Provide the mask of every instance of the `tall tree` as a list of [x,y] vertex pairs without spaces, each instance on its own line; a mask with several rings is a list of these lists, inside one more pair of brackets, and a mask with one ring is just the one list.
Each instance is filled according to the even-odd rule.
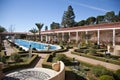
[[0,26],[0,33],[3,32],[7,31],[6,30],[4,27]]
[[28,31],[32,33],[33,33],[34,37],[34,40],[36,40],[36,35],[35,34],[39,31],[35,28],[32,29]]
[[74,21],[75,17],[75,16],[72,6],[70,6],[72,5],[68,6],[68,10],[64,12],[61,24],[63,27],[73,27],[75,24],[75,19]]
[[48,30],[48,26],[45,26],[45,31]]
[[114,11],[109,11],[111,12],[107,12],[105,15],[105,21],[108,22],[113,22],[114,20],[113,19],[115,15]]
[[96,18],[94,17],[89,17],[87,20],[88,24],[87,22],[88,26],[90,24],[94,24],[96,20]]
[[60,28],[60,24],[55,22],[52,22],[51,26],[50,24],[51,29],[59,29]]
[[62,18],[61,26],[62,25],[65,29],[67,27],[66,22],[66,12],[65,10]]
[[78,26],[84,26],[86,22],[85,20],[82,20],[78,22],[77,25]]
[[104,21],[104,16],[102,15],[98,15],[100,16],[97,16],[96,20],[96,24],[103,23]]
[[40,33],[42,28],[44,24],[40,23],[35,23],[35,24],[37,27],[39,31],[39,41],[40,39]]

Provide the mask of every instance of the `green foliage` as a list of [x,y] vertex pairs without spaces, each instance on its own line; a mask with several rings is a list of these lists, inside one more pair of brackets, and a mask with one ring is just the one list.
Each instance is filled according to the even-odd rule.
[[87,23],[86,22],[85,20],[82,20],[78,22],[77,25],[78,26],[83,26]]
[[35,23],[35,24],[39,30],[39,32],[42,28],[44,24],[40,23]]
[[97,54],[96,53],[96,49],[90,48],[88,53],[91,55]]
[[98,80],[116,80],[111,76],[107,75],[103,75],[99,77]]
[[62,18],[61,26],[62,25],[64,27],[73,27],[75,24],[75,20],[74,22],[75,16],[72,6],[70,6],[72,5],[68,6],[68,10],[66,12],[65,10]]
[[103,75],[113,75],[113,73],[106,69],[106,68],[99,65],[95,66],[94,66],[92,70],[92,72],[93,72],[95,76],[99,77]]
[[63,54],[59,54],[56,56],[56,60],[66,62],[67,57],[65,57],[67,56]]
[[6,57],[5,56],[0,54],[0,62],[6,63]]
[[96,20],[96,24],[99,24],[104,22],[104,16],[102,15],[98,16],[97,16]]
[[6,31],[6,29],[4,27],[0,26],[0,33]]
[[52,22],[51,26],[50,24],[51,29],[59,29],[60,28],[60,24],[55,22]]
[[94,24],[96,20],[96,18],[94,17],[89,17],[87,20],[87,24],[89,25],[90,24]]
[[114,21],[113,17],[114,19],[115,15],[114,11],[109,11],[111,12],[107,12],[105,15],[105,21],[108,22],[113,22]]
[[120,69],[118,69],[115,73],[115,78],[116,80],[120,80]]
[[15,53],[10,56],[11,60],[13,60],[17,62],[21,61],[20,60],[20,55],[16,53]]
[[40,32],[44,24],[40,23],[35,23],[35,24],[37,27],[39,31],[39,40],[40,38]]

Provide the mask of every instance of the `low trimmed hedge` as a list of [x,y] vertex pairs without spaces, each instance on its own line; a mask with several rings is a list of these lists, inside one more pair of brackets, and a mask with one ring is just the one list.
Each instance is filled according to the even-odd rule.
[[103,58],[98,57],[90,55],[87,55],[83,53],[74,52],[74,51],[70,53],[75,54],[81,56],[90,58],[102,61],[111,63],[115,64],[120,65],[120,62],[119,61],[107,59],[103,57]]
[[107,75],[103,75],[99,77],[98,80],[116,80],[111,76]]
[[3,72],[7,72],[15,69],[22,68],[26,68],[30,66],[35,60],[38,56],[39,55],[33,55],[32,58],[31,58],[26,62],[22,62],[14,64],[7,65],[7,67],[4,67]]
[[49,62],[49,59],[51,55],[49,55],[51,54],[47,55],[42,64],[42,67],[47,68],[53,69],[52,68],[52,64],[53,63]]

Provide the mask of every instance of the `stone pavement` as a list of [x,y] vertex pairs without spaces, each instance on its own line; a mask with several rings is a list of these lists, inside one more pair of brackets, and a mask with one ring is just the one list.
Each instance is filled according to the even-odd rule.
[[48,54],[39,54],[40,59],[36,65],[35,67],[38,67],[36,68],[41,67],[42,67],[42,64],[45,58]]
[[71,49],[67,52],[62,53],[65,54],[67,57],[74,58],[77,60],[81,61],[95,65],[101,65],[111,70],[116,70],[120,69],[120,65],[118,65],[114,64],[101,61],[89,58],[80,56],[73,54],[71,54],[71,50],[72,51],[75,49]]
[[4,40],[4,44],[6,52],[6,53],[8,56],[12,54],[13,53],[15,53],[15,50],[11,47],[9,42],[6,40]]

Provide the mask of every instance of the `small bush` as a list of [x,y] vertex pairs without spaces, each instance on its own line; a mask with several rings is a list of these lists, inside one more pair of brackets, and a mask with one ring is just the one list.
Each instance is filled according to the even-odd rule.
[[115,73],[115,78],[116,80],[120,80],[120,69],[118,69]]
[[89,54],[93,55],[96,54],[96,50],[92,48],[89,49]]
[[107,75],[103,75],[99,77],[98,80],[116,80],[111,76]]
[[66,57],[67,58],[64,54],[60,54],[56,56],[56,59],[60,61],[64,61],[62,62],[66,61]]
[[33,50],[38,50],[35,48],[33,48]]
[[23,50],[21,46],[19,49],[21,52]]
[[20,60],[20,55],[15,53],[13,54],[12,54],[10,58],[12,59],[10,60],[13,60],[17,62],[21,61]]

